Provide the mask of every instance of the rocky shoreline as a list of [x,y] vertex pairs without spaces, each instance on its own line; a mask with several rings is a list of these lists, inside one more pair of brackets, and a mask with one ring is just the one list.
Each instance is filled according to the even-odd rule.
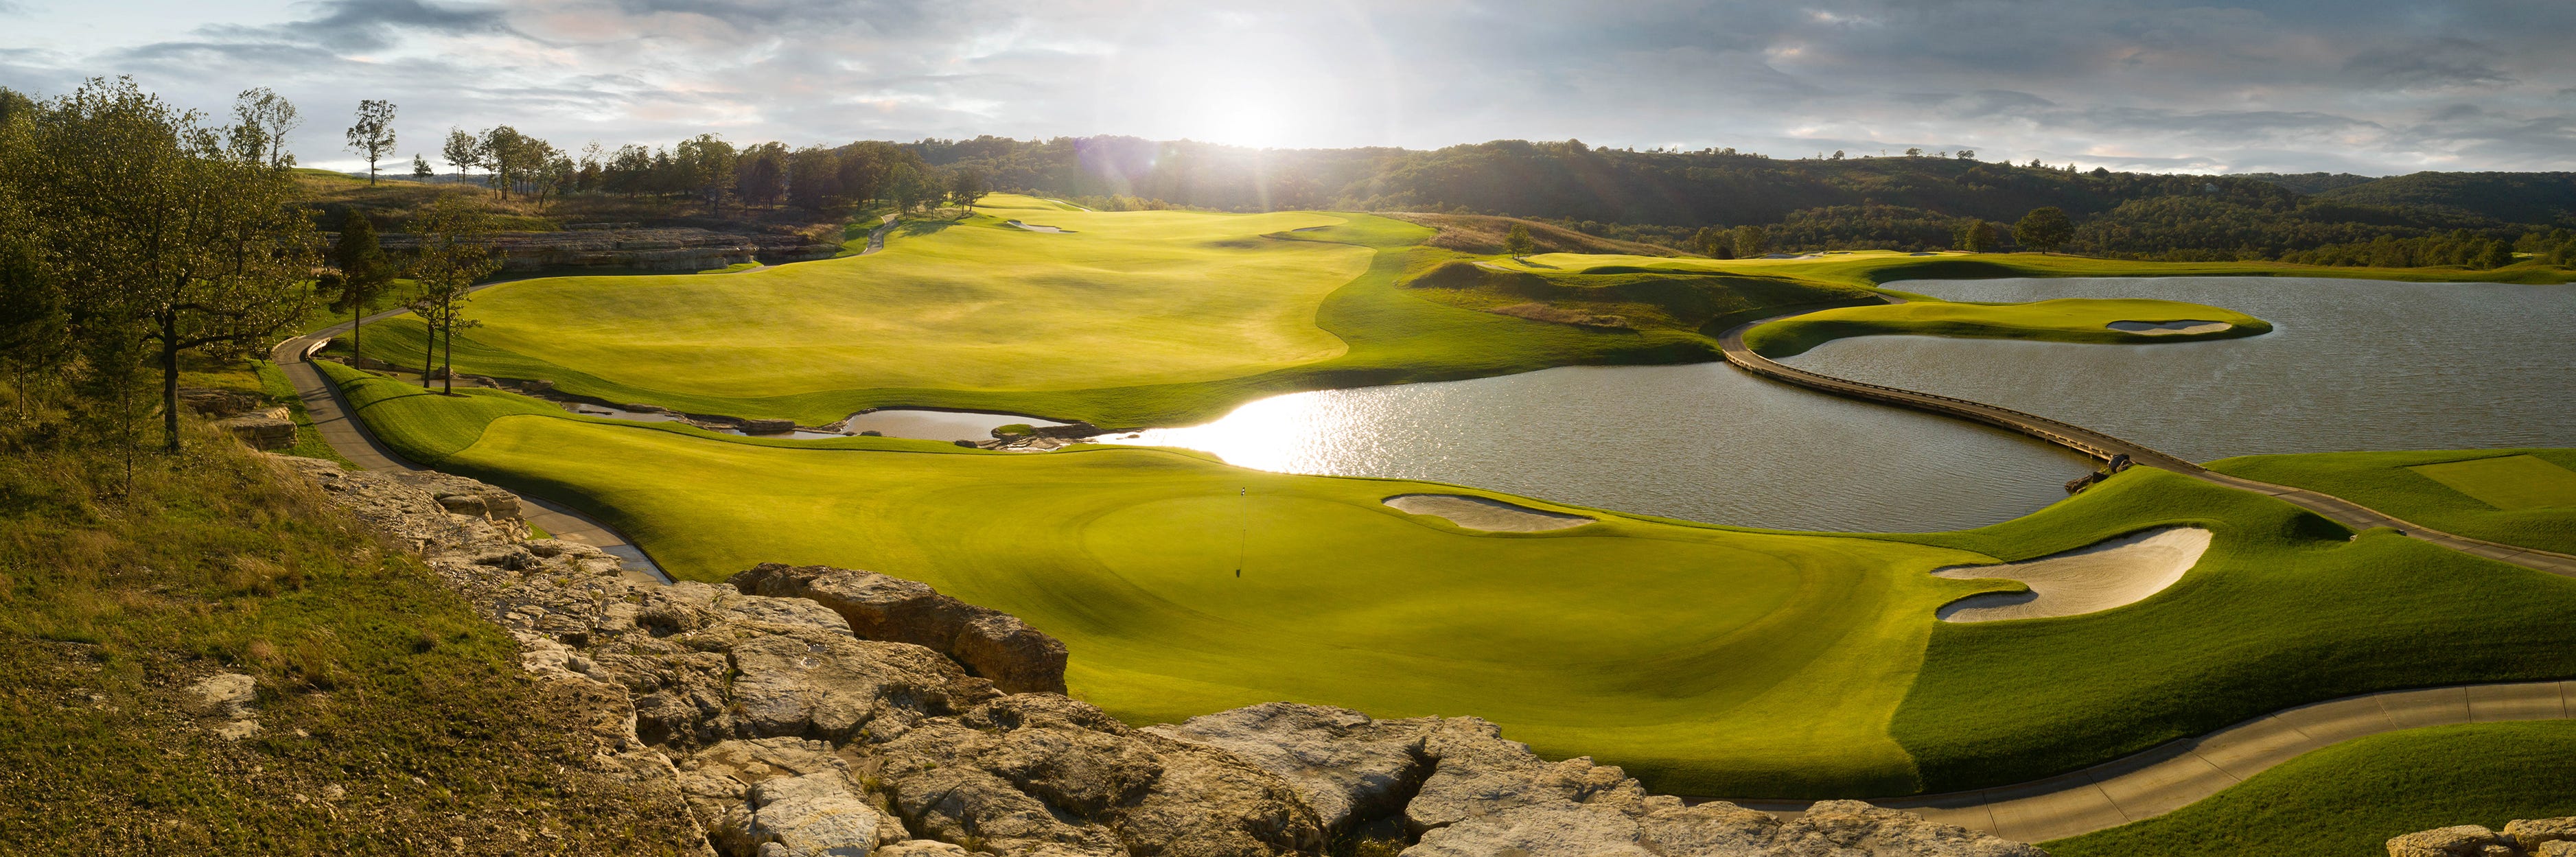
[[728,584],[641,585],[622,578],[615,558],[580,543],[526,538],[509,493],[456,476],[344,471],[329,462],[280,456],[275,459],[398,545],[420,554],[439,579],[519,640],[526,672],[589,707],[595,771],[686,802],[706,836],[701,853],[766,857],[1003,854],[1043,857],[1264,857],[1346,851],[1426,857],[1807,857],[2045,857],[2038,848],[1854,801],[1822,802],[1792,822],[1719,801],[1688,807],[1586,757],[1549,763],[1474,716],[1378,720],[1348,709],[1274,702],[1138,729],[1063,694],[1064,646],[1009,615],[957,601],[919,583],[859,570],[768,564],[740,573]]

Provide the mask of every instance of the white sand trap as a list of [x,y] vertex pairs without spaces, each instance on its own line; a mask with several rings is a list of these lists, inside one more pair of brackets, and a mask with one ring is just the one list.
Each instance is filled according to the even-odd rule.
[[2135,603],[2169,587],[2193,567],[2211,542],[2211,531],[2197,527],[2168,527],[2111,539],[2078,549],[2015,563],[1935,569],[1934,576],[1957,579],[2013,579],[2028,584],[2029,593],[1981,593],[1950,602],[1935,611],[1939,620],[1951,622],[1977,622],[2079,615]]
[[2109,328],[2148,336],[2163,335],[2212,333],[2231,329],[2232,323],[2204,320],[2180,320],[2161,322],[2122,320],[2108,323]]
[[1028,231],[1050,233],[1066,233],[1070,231],[1058,227],[1030,224],[1015,219],[1006,221],[1007,225]]
[[1485,498],[1442,494],[1405,494],[1386,498],[1383,503],[1407,513],[1441,517],[1463,528],[1499,532],[1539,532],[1567,529],[1592,523],[1596,520],[1587,516],[1550,512]]

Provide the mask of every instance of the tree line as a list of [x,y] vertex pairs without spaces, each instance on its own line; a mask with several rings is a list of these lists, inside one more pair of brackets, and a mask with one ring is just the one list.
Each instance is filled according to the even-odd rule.
[[412,176],[426,182],[448,174],[459,184],[476,178],[506,199],[513,194],[539,202],[573,193],[693,200],[718,217],[729,206],[789,206],[816,214],[836,214],[880,200],[907,211],[941,203],[969,205],[991,191],[983,172],[971,166],[944,168],[929,166],[908,149],[883,141],[859,141],[837,146],[811,145],[793,149],[776,140],[739,146],[714,133],[701,134],[668,146],[623,145],[611,150],[594,141],[574,153],[504,124],[478,132],[450,128],[440,152],[448,173],[435,170],[425,156],[414,155]]

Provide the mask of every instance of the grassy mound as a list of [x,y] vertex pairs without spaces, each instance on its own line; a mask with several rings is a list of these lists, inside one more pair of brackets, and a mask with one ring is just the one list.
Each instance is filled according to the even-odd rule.
[[[1775,358],[1796,355],[1831,339],[1870,335],[1929,335],[1959,337],[2024,339],[2109,344],[2133,344],[2241,337],[2269,332],[2272,325],[2252,316],[2208,305],[2163,300],[2066,298],[2022,304],[1996,305],[1925,300],[1830,309],[1762,325],[1745,333],[1745,344],[1760,354]],[[2107,327],[2114,321],[2164,322],[2181,320],[2208,320],[2228,323],[2228,328],[2212,332],[2147,335]]]
[[[2283,503],[2142,468],[2032,517],[1983,531],[1905,536],[1828,536],[1749,531],[1582,510],[1603,522],[1555,533],[1481,533],[1383,506],[1396,493],[1457,493],[1561,511],[1547,502],[1419,482],[1281,475],[1231,468],[1194,453],[1116,446],[1023,456],[877,437],[801,442],[737,438],[664,425],[617,424],[506,404],[509,394],[448,398],[342,372],[364,415],[422,426],[387,438],[439,456],[440,466],[572,502],[640,541],[676,576],[713,580],[760,561],[839,564],[908,577],[1020,616],[1068,642],[1076,694],[1134,722],[1166,721],[1274,698],[1343,705],[1385,716],[1476,714],[1552,755],[1594,754],[1675,792],[1745,796],[1881,795],[2054,773],[2289,704],[2400,685],[2576,675],[2576,658],[2551,638],[2576,604],[2576,585],[2390,536],[2361,539]],[[2201,569],[2149,601],[2090,617],[1936,627],[1932,609],[1963,594],[2013,585],[1946,580],[1922,573],[1939,565],[2036,556],[2170,523],[2211,527],[2217,539]]]
[[1781,278],[1703,275],[1628,269],[1567,274],[1497,268],[1489,262],[1454,260],[1438,264],[1406,283],[1417,292],[1442,303],[1501,314],[1595,327],[1686,332],[1711,336],[1745,320],[1807,308],[1880,303],[1878,296],[1864,289]]
[[[118,460],[108,452],[10,444],[0,456],[0,723],[0,852],[277,854],[522,852],[541,830],[554,847],[589,853],[693,854],[694,825],[683,808],[591,771],[587,721],[522,676],[510,635],[478,618],[416,563],[377,541],[306,487],[211,433],[193,436],[186,456],[144,455],[126,494]],[[184,687],[217,672],[247,673],[258,681],[260,732],[237,742],[219,738],[187,710]]]
[[2576,553],[2576,497],[2567,492],[2568,470],[2576,470],[2576,449],[2524,449],[2330,453],[2238,457],[2211,462],[2209,468],[2236,476],[2333,494],[2423,526],[2480,539],[2565,553]]
[[2057,857],[2268,857],[2290,853],[2323,857],[2377,857],[2386,853],[2385,840],[2405,833],[2460,824],[2478,824],[2500,829],[2510,819],[2576,816],[2576,721],[2449,725],[2366,737],[2307,754],[2209,798],[2160,817],[2044,845]]

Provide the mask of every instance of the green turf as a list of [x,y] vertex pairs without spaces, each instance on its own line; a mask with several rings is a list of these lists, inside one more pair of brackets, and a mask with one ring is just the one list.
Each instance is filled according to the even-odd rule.
[[2409,469],[2501,510],[2514,511],[2542,508],[2576,508],[2576,472],[2528,454],[2419,465]]
[[[1894,794],[2052,766],[2048,774],[2164,740],[2179,723],[2208,728],[2288,704],[2409,683],[2576,674],[2576,658],[2549,636],[2576,603],[2576,585],[2394,537],[2346,543],[2347,532],[2272,499],[2140,469],[2016,523],[1966,533],[1876,537],[1766,533],[1596,512],[1604,522],[1545,534],[1476,534],[1378,502],[1400,492],[1457,492],[1554,509],[1545,502],[1417,482],[1262,474],[1173,450],[1103,447],[1032,456],[876,437],[804,442],[736,438],[680,427],[584,419],[504,393],[451,397],[335,369],[366,418],[404,424],[384,436],[405,454],[578,506],[639,541],[675,576],[712,581],[761,561],[838,564],[925,581],[966,600],[1014,613],[1068,642],[1074,693],[1132,722],[1166,721],[1275,698],[1345,705],[1383,716],[1484,715],[1550,755],[1594,754],[1672,792],[1750,796]],[[1921,573],[1939,565],[2036,556],[2175,521],[2213,527],[2221,564],[2148,603],[2090,618],[1936,627],[1932,608],[1968,593],[2013,585],[1940,579]],[[2267,674],[2340,647],[2373,653],[2370,659],[2285,680]],[[2000,631],[2013,655],[1996,659],[1958,634]],[[2216,620],[2190,616],[2208,598],[2229,604]],[[1944,674],[1916,674],[1927,647]],[[2427,635],[2428,628],[2481,627],[2481,634]],[[2030,629],[2078,632],[2013,642]]]
[[2458,269],[2313,266],[2270,262],[2150,262],[2035,253],[1984,253],[1942,252],[1919,255],[1894,251],[1837,251],[1812,258],[1731,260],[1642,256],[1545,254],[1529,257],[1525,263],[1497,262],[1539,271],[1663,270],[1727,273],[1754,276],[1791,276],[1818,281],[1870,286],[1903,280],[2039,277],[2270,276],[2400,280],[2424,282],[2484,281],[2489,282],[2566,283],[2572,274],[2564,269],[2535,266],[2479,271]]
[[[2565,488],[2568,469],[2576,469],[2576,448],[2328,453],[2238,457],[2209,462],[2210,469],[2246,478],[2329,493],[2426,527],[2469,537],[2565,553],[2576,553],[2576,498]],[[2448,474],[2460,484],[2434,478],[2436,473]]]
[[2272,857],[2292,854],[2319,857],[2379,857],[2386,854],[2385,839],[2411,832],[2468,823],[2500,830],[2510,819],[2576,816],[2576,721],[2457,725],[2411,730],[2356,739],[2305,755],[2187,807],[2160,817],[2043,845],[2056,857]]
[[[1717,358],[1711,340],[1682,331],[1602,332],[1481,312],[1427,301],[1398,282],[1457,253],[1417,246],[1429,229],[1368,215],[1277,215],[1259,219],[1178,212],[1050,213],[1068,229],[1150,216],[1165,224],[1148,231],[1121,226],[1068,235],[1027,232],[998,224],[1022,211],[1000,208],[957,225],[906,223],[880,255],[786,265],[724,277],[555,278],[514,283],[482,293],[468,313],[491,326],[462,331],[453,343],[460,372],[557,381],[557,389],[614,402],[647,402],[699,413],[785,417],[820,425],[868,407],[905,406],[1000,410],[1128,427],[1209,419],[1246,400],[1285,391],[1490,376],[1564,365],[1681,362]],[[777,322],[817,340],[755,337],[737,348],[733,335],[693,320],[674,326],[699,332],[696,346],[616,344],[657,338],[637,325],[584,331],[548,329],[517,317],[545,318],[584,328],[601,322],[566,316],[558,299],[600,305],[600,319],[662,312],[767,324],[719,307],[750,299],[780,316],[840,314],[849,331],[807,321]],[[415,366],[422,355],[423,327],[400,317],[369,326],[369,356]],[[1352,262],[1365,266],[1318,294],[1313,272],[1208,281],[1175,277],[1217,276],[1244,266]],[[905,317],[958,338],[933,342],[928,333],[901,348],[855,331],[884,321]],[[679,376],[747,380],[748,387],[700,392],[650,377],[651,365]],[[1088,251],[1117,267],[1087,267],[1038,252],[1078,241],[1112,245]],[[855,285],[890,302],[891,311],[833,296]],[[869,265],[891,257],[909,279],[879,283]],[[983,301],[1003,292],[1030,298],[1033,308]],[[1300,223],[1330,224],[1246,237],[1241,232]],[[1181,318],[1181,314],[1251,313],[1232,321]],[[830,388],[842,384],[907,383],[963,385]],[[1192,380],[1112,386],[1121,382],[1186,377]],[[569,366],[518,349],[582,363]],[[1294,290],[1294,298],[1249,286]]]
[[[1818,311],[1762,325],[1746,332],[1745,343],[1758,353],[1775,358],[1796,355],[1828,340],[1851,336],[1901,334],[2023,339],[2112,344],[2135,344],[2249,336],[2271,331],[2271,325],[2250,315],[2203,304],[2147,299],[2095,299],[2067,298],[2020,304],[1990,304],[1913,300],[1903,304],[1846,307]],[[2146,334],[2107,327],[2114,321],[2166,322],[2185,320],[2220,321],[2230,326],[2215,332]]]
[[2197,524],[2214,530],[2214,544],[2190,573],[2168,590],[2129,607],[2076,617],[1939,626],[1933,633],[1918,682],[1893,721],[1892,733],[1916,759],[1929,789],[1945,791],[2024,781],[2082,767],[2305,702],[2391,688],[2576,676],[2576,647],[2567,646],[2566,616],[2576,615],[2576,580],[2496,563],[2378,529],[2351,540],[2340,526],[2277,500],[2138,467],[2080,495],[2091,503],[2063,503],[2014,521],[1974,531],[1892,537],[2015,558],[2030,556],[2021,545],[2079,542],[2116,534],[2103,525]]

